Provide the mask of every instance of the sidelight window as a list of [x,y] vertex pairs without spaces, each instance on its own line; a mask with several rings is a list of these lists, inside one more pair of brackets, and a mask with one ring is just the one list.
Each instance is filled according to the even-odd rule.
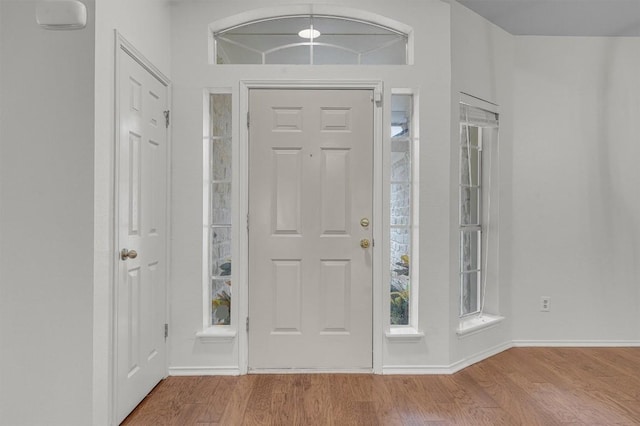
[[392,94],[391,103],[392,107],[391,116],[390,191],[390,274],[390,325],[395,326],[415,326],[417,315],[417,232],[417,216],[415,211],[417,204],[417,193],[416,188],[418,168],[416,163],[417,159],[418,135],[414,123],[414,96],[410,94]]
[[208,226],[208,281],[210,325],[231,325],[231,304],[233,276],[232,247],[232,136],[232,95],[228,93],[210,94],[209,106],[210,110],[210,123],[209,136],[205,141],[205,159],[209,161],[205,168],[205,174],[209,190],[208,217],[204,219]]

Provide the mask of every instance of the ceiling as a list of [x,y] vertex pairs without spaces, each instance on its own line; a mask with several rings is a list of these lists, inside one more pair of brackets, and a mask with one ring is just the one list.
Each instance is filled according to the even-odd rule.
[[456,0],[513,35],[579,36],[627,36],[640,37],[640,0]]

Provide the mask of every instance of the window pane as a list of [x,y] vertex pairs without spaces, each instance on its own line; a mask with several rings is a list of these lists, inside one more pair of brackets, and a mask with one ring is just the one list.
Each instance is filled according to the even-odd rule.
[[461,231],[461,245],[460,249],[461,267],[462,272],[481,269],[481,231]]
[[215,227],[210,229],[210,238],[211,244],[210,255],[211,275],[215,277],[231,276],[231,227]]
[[410,141],[403,141],[396,144],[397,145],[404,145],[401,147],[391,147],[394,148],[404,148],[405,152],[399,151],[395,151],[391,153],[391,182],[409,182],[411,179],[411,154],[409,150]]
[[465,315],[477,312],[479,309],[479,288],[480,272],[461,273],[461,315]]
[[[402,137],[407,138],[411,138],[412,99],[412,95],[392,95],[391,105],[392,103],[391,120],[391,127],[396,131],[392,131],[391,137],[396,138]],[[393,143],[392,145],[392,151],[395,151]]]
[[390,323],[393,325],[409,325],[410,280],[410,261],[409,257],[410,241],[410,228],[393,228],[391,231],[391,258],[390,305],[391,312]]
[[211,94],[210,99],[210,115],[209,162],[209,223],[209,259],[208,270],[210,278],[209,285],[209,290],[211,305],[210,317],[212,325],[230,325],[231,293],[232,231],[232,131],[232,94]]
[[409,325],[409,312],[410,306],[409,302],[410,296],[410,287],[409,278],[406,276],[396,276],[391,278],[390,301],[390,325]]
[[480,189],[478,188],[460,187],[460,221],[461,225],[480,225]]
[[479,127],[467,125],[461,125],[461,130],[460,141],[462,146],[479,147],[479,131],[480,131]]
[[231,43],[224,39],[220,38],[216,40],[216,64],[262,64],[262,54],[251,50],[246,47]]
[[211,136],[220,137],[231,137],[232,116],[231,118],[232,111],[231,104],[232,98],[231,94],[211,94],[211,112],[212,116],[211,131]]
[[213,325],[230,325],[231,297],[231,280],[227,279],[213,279],[211,282],[211,302],[212,316],[211,320]]
[[[242,41],[245,45],[258,50],[266,48],[272,48],[281,45],[282,43],[271,44],[271,40],[281,37],[297,36],[300,30],[310,28],[311,22],[309,16],[305,17],[282,17],[274,19],[263,20],[236,27],[230,30],[221,32],[222,37],[232,37],[236,40]],[[297,40],[303,40],[301,37]]]
[[461,184],[467,186],[481,186],[481,172],[480,163],[481,155],[478,149],[462,147],[461,150],[461,160],[460,164],[461,172]]
[[391,257],[390,304],[390,324],[395,325],[409,325],[410,288],[410,266],[409,262],[410,238],[410,228],[391,228]]
[[407,227],[411,225],[411,184],[391,184],[391,201],[390,205],[391,209],[390,216],[390,221],[391,225],[403,225]]
[[410,281],[415,278],[411,276],[410,257],[412,250],[412,234],[413,230],[412,207],[413,202],[412,191],[412,164],[414,160],[412,156],[412,141],[411,132],[413,100],[412,95],[391,95],[391,120],[390,125],[391,133],[390,160],[390,221],[391,227],[390,232],[390,325],[410,325],[411,290]]
[[[313,41],[320,43],[324,43],[342,47],[354,52],[354,53],[363,55],[362,58],[369,52],[377,49],[388,44],[398,40],[399,36],[394,34],[388,35],[373,34],[369,35],[363,34],[336,34],[334,35],[324,32],[320,29],[322,35]],[[313,27],[317,28],[317,24]]]
[[212,189],[211,194],[211,206],[212,204],[211,213],[212,213],[211,220],[211,225],[227,225],[231,224],[231,183],[213,183],[211,186]]
[[314,58],[313,63],[318,65],[327,64],[358,64],[358,55],[353,52],[328,46],[316,45],[314,43],[313,52]]
[[311,23],[309,16],[286,16],[282,17],[277,17],[273,19],[267,19],[248,23],[223,32],[225,35],[230,34],[238,35],[245,34],[257,35],[261,37],[280,34],[296,34],[302,29],[309,28]]
[[222,32],[216,39],[225,39],[252,51],[263,53],[284,46],[297,43],[307,42],[310,40],[298,37],[298,32],[303,29],[309,29],[311,24],[309,17],[285,17],[276,19],[255,22],[240,26],[230,30]]
[[367,22],[363,22],[350,19],[344,19],[332,17],[313,16],[313,22],[314,28],[319,30],[324,35],[338,35],[351,36],[355,35],[372,36],[379,35],[384,36],[397,35],[396,33],[383,27],[371,24]]
[[[487,136],[489,128],[497,128],[497,115],[480,108],[474,107],[461,102],[460,107],[460,235],[460,315],[478,313],[483,302],[482,277],[486,272],[482,269],[486,262],[486,255],[483,251],[482,234],[484,225],[483,220],[488,219],[488,212],[483,213],[484,204],[483,199],[483,142]],[[489,157],[491,154],[491,146],[487,144]],[[489,178],[489,188],[491,183]]]
[[389,44],[382,47],[376,50],[373,50],[363,55],[361,62],[363,64],[377,64],[396,65],[407,64],[406,52],[407,46],[407,41],[406,37],[398,37]]
[[211,142],[211,177],[213,181],[225,181],[230,182],[232,169],[231,168],[231,164],[232,146],[230,138],[226,138],[222,139],[213,139]]
[[402,227],[400,228],[391,228],[390,233],[391,261],[391,268],[393,272],[396,269],[401,265],[408,264],[408,259],[410,252],[410,229],[407,227]]
[[[266,54],[265,63],[278,64],[310,64],[310,38],[299,35],[301,30],[312,29],[317,30],[320,34],[313,39],[314,44],[314,64],[406,64],[407,36],[390,29],[366,22],[336,17],[305,15],[307,16],[283,17],[252,22],[215,33],[218,64],[232,63],[253,64],[262,63],[262,55]],[[306,43],[306,46],[274,50],[295,44]]]
[[265,60],[265,64],[297,64],[301,65],[306,64],[310,64],[310,47],[303,45],[299,46],[290,47],[278,50],[267,54]]

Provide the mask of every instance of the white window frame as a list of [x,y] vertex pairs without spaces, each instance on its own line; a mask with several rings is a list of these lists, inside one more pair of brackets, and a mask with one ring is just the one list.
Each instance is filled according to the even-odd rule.
[[393,19],[364,10],[335,4],[308,3],[310,4],[303,4],[276,6],[270,6],[241,13],[218,20],[209,24],[208,45],[209,64],[216,65],[215,44],[214,34],[223,30],[229,28],[253,21],[281,16],[301,15],[308,14],[335,16],[340,18],[364,21],[392,29],[407,35],[406,65],[414,65],[414,33],[412,27]]
[[[478,144],[481,148],[480,162],[479,166],[481,179],[479,194],[480,199],[478,215],[480,223],[476,226],[468,226],[469,229],[479,229],[481,233],[479,244],[479,268],[482,272],[478,279],[478,310],[462,316],[462,266],[461,239],[463,227],[459,216],[458,247],[459,255],[457,285],[459,289],[458,299],[459,303],[459,324],[456,332],[459,338],[463,338],[499,324],[505,318],[498,313],[498,294],[499,288],[498,275],[494,272],[491,280],[487,281],[489,274],[488,264],[494,267],[498,264],[497,254],[497,238],[499,234],[497,221],[491,218],[492,212],[497,213],[499,204],[498,172],[499,160],[499,106],[495,104],[465,93],[460,93],[460,107],[464,106],[496,114],[498,121],[495,138],[488,140],[483,140],[483,130],[490,126],[478,126]],[[458,214],[461,215],[461,169],[458,169]],[[456,143],[460,167],[462,167],[462,144],[459,131]],[[487,301],[490,297],[494,303],[489,308],[492,313],[487,313]],[[460,119],[459,130],[466,123]],[[490,252],[496,258],[490,259],[486,258]],[[461,115],[458,108],[457,117]],[[494,240],[489,241],[490,234]]]
[[[275,15],[271,17],[252,20],[213,32],[214,41],[213,46],[214,50],[213,54],[217,65],[233,65],[238,63],[231,63],[217,64],[217,55],[224,56],[224,50],[219,46],[218,39],[228,44],[235,45],[260,56],[262,61],[256,64],[267,65],[267,55],[282,50],[298,47],[309,47],[309,65],[314,65],[314,46],[326,47],[349,52],[357,57],[357,65],[362,65],[363,55],[374,53],[404,39],[404,62],[391,65],[407,65],[409,60],[409,34],[385,25],[371,21],[344,16],[309,13],[310,14],[280,15]],[[313,19],[330,19],[346,21],[378,28],[391,34],[395,34],[397,38],[367,51],[358,51],[348,47],[316,40],[311,36],[310,40],[301,38],[295,43],[285,44],[265,50],[260,50],[225,37],[225,33],[241,28],[269,21],[287,20],[294,18],[308,18],[310,22],[310,29],[314,29]],[[269,64],[281,65],[292,64],[287,62],[269,62]],[[387,65],[380,63],[374,63],[371,65]],[[260,37],[260,34],[255,34],[255,37]],[[334,63],[329,63],[333,65],[341,65]]]
[[[386,337],[390,340],[399,340],[410,341],[423,339],[424,334],[419,328],[419,225],[419,178],[420,166],[419,162],[420,154],[419,103],[419,95],[418,90],[407,88],[392,88],[387,104],[391,106],[391,97],[395,95],[407,95],[412,97],[410,130],[411,158],[411,195],[410,254],[410,268],[409,321],[408,325],[391,325],[390,320],[390,293],[387,289],[385,293]],[[391,146],[392,140],[390,132],[391,118],[391,108],[389,108],[389,116],[385,130],[385,136],[387,148],[385,154],[390,157],[384,164],[388,165],[384,172],[387,209],[385,213],[385,275],[386,279],[385,284],[388,289],[391,276],[391,269],[390,265],[391,249],[390,245],[391,215],[389,210],[391,191]]]
[[[229,325],[212,325],[212,312],[211,277],[210,253],[211,249],[210,233],[211,223],[211,155],[210,148],[212,120],[211,110],[212,94],[226,94],[232,96],[232,130],[231,134],[232,142],[232,199],[231,204],[232,208],[231,219],[232,261],[238,258],[237,242],[239,237],[236,215],[239,195],[236,182],[238,182],[238,152],[235,141],[237,116],[236,111],[236,98],[231,88],[206,88],[203,95],[203,212],[202,264],[203,302],[202,308],[203,312],[202,329],[195,334],[203,342],[230,341],[238,335],[238,311],[239,307],[238,292],[234,290],[231,296],[231,313]],[[238,279],[233,277],[234,282]],[[238,266],[236,261],[236,271]]]
[[[480,314],[483,303],[483,277],[484,273],[483,262],[485,258],[483,243],[484,239],[484,187],[483,182],[484,178],[483,157],[483,132],[481,127],[461,122],[460,127],[465,127],[467,133],[470,127],[477,128],[477,164],[475,165],[478,175],[478,184],[475,186],[464,185],[460,180],[459,185],[459,198],[460,250],[459,256],[460,270],[460,302],[459,317],[463,317]],[[472,190],[477,190],[478,203],[478,209],[477,213],[478,219],[478,224],[462,224],[462,192],[463,188],[469,188]],[[477,232],[479,235],[476,248],[477,252],[477,268],[472,270],[464,270],[463,263],[462,240],[465,232],[472,233]],[[475,309],[468,312],[464,312],[463,291],[463,276],[476,273],[476,292],[477,296]],[[469,167],[469,176],[473,167],[469,163],[471,157],[470,152],[472,148],[468,145],[460,141],[459,169],[461,179],[463,167]],[[464,148],[468,150],[467,156],[468,160],[466,163],[462,154]]]

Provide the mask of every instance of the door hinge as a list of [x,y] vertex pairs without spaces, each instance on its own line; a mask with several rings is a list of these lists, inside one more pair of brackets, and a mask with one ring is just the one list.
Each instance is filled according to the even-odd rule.
[[164,111],[165,122],[166,128],[168,128],[170,123],[170,110],[165,110],[167,111]]
[[376,90],[373,94],[372,100],[378,108],[382,106],[383,98],[382,94],[381,92]]
[[169,333],[169,328],[167,323],[165,323],[164,326],[164,335],[165,341],[168,337]]
[[249,332],[249,317],[247,317],[246,320],[246,331]]
[[249,130],[250,126],[250,114],[251,113],[247,112],[247,127]]

